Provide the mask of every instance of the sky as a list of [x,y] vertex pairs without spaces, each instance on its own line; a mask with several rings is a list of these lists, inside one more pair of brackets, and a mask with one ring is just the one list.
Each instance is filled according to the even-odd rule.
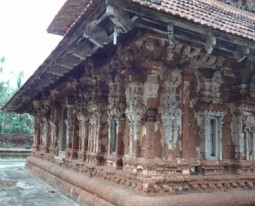
[[0,0],[0,59],[3,55],[5,58],[5,62],[3,66],[3,72],[0,76],[0,80],[11,79],[11,85],[15,85],[17,76],[20,70],[24,70],[24,75],[23,84],[44,61],[62,38],[61,36],[48,34],[46,30],[49,25],[66,0]]

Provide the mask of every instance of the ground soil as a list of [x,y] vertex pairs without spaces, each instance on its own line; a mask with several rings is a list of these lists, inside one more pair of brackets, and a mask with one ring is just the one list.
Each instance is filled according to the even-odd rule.
[[33,140],[33,136],[32,135],[16,134],[0,134],[0,147],[5,148],[11,147],[12,148],[26,148],[28,149],[32,147]]

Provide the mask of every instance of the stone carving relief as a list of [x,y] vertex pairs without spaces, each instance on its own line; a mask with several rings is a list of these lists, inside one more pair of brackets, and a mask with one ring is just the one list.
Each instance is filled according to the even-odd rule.
[[142,65],[147,71],[147,78],[145,83],[144,84],[144,101],[146,106],[149,98],[157,98],[158,94],[159,84],[159,76],[162,77],[161,72],[162,74],[163,67],[162,69],[163,65],[162,62],[151,61],[147,61],[142,64]]
[[108,96],[108,121],[107,119],[108,125],[108,154],[112,153],[113,154],[118,154],[118,145],[121,137],[119,136],[119,132],[123,129],[125,118],[125,111],[126,107],[125,100],[125,90],[124,85],[121,81],[121,77],[118,73],[115,77],[108,82],[110,92]]
[[171,71],[168,76],[164,83],[163,90],[160,101],[160,107],[159,111],[160,111],[163,123],[164,133],[164,143],[168,144],[169,149],[173,149],[175,148],[181,126],[181,123],[182,111],[179,107],[179,100],[177,99],[178,95],[176,90],[177,90],[178,85],[179,87],[182,82],[182,77],[180,71],[180,70],[176,69]]
[[74,130],[73,125],[73,114],[74,106],[69,104],[67,104],[67,119],[65,119],[66,129],[66,147],[67,149],[71,149],[72,148],[73,128]]
[[52,107],[51,112],[50,119],[49,124],[50,122],[50,132],[51,130],[50,137],[50,145],[53,149],[54,148],[58,146],[59,128],[60,122],[60,118],[59,111],[55,108],[57,107]]
[[89,102],[88,109],[89,111],[92,115],[90,120],[89,137],[88,141],[89,141],[88,147],[88,151],[92,152],[93,153],[100,153],[101,151],[100,133],[101,127],[102,109],[98,104],[94,103],[93,105],[92,101],[90,104]]
[[236,158],[239,159],[243,159],[248,160],[255,159],[255,116],[254,111],[245,111],[244,108],[240,107],[241,108],[236,109],[234,119],[233,117],[234,127],[234,137],[236,148]]
[[[100,84],[100,75],[94,73],[91,79],[91,87],[92,91],[91,94],[91,99],[88,104],[87,107],[88,110],[91,115],[90,121],[89,124],[89,130],[88,147],[88,151],[92,153],[97,153],[97,154],[101,153],[102,148],[101,145],[102,144],[101,140],[102,136],[101,137],[102,130],[102,126],[103,122],[104,112],[106,109],[106,102],[105,97],[107,93],[108,92],[104,90],[106,86],[101,84],[102,82]],[[95,84],[97,79],[97,84]]]
[[130,156],[134,155],[133,154],[133,140],[136,141],[140,140],[141,131],[141,122],[146,110],[143,99],[143,84],[140,82],[132,82],[127,85],[125,93],[126,93],[127,102],[129,102],[129,105],[125,112],[130,122],[129,127],[130,125],[129,146],[130,152]]
[[49,122],[50,116],[50,101],[45,99],[45,100],[42,101],[42,116],[41,133],[41,144],[42,148],[46,150],[48,152],[49,143],[50,139],[50,126]]
[[199,93],[201,96],[201,98],[199,98],[200,101],[205,102],[211,102],[217,104],[222,104],[222,101],[220,97],[220,87],[223,83],[222,77],[220,72],[219,71],[215,71],[212,77],[213,78],[207,78],[200,74],[198,78],[198,87]]
[[33,100],[33,105],[35,110],[34,115],[34,146],[36,150],[39,150],[39,146],[41,142],[40,143],[41,137],[41,130],[40,132],[42,123],[41,120],[42,122],[42,105],[40,101],[35,100],[34,102]]
[[86,107],[87,103],[86,99],[83,103],[81,103],[79,110],[76,115],[77,119],[78,119],[79,131],[79,151],[80,149],[79,158],[85,160],[85,154],[87,149],[88,143],[88,137],[89,123],[90,115]]

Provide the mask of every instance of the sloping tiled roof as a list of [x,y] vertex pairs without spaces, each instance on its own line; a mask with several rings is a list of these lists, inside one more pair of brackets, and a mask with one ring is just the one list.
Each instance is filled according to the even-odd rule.
[[59,35],[65,35],[68,31],[81,17],[88,16],[93,10],[92,4],[95,2],[92,0],[67,0],[58,13],[52,21],[47,30],[50,34],[51,33]]
[[[123,0],[129,2],[130,1],[136,3],[144,7],[146,7],[166,13],[186,19],[202,25],[203,25],[229,33],[243,37],[255,41],[255,14],[232,6],[228,4],[221,2],[217,0]],[[90,5],[96,4],[94,0],[67,0],[63,7],[56,16],[48,28],[48,32],[61,35],[65,35],[66,32],[68,32],[75,22],[80,18],[88,15],[93,12],[94,7]],[[102,0],[103,4],[104,0]]]
[[255,41],[255,14],[251,12],[245,11],[219,1],[215,0],[131,0],[131,1],[139,4],[146,7],[183,18],[206,26],[239,36],[250,39]]

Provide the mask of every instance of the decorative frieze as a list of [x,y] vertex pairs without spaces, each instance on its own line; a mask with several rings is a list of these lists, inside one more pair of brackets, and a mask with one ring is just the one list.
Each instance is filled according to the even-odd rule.
[[220,72],[219,71],[215,71],[213,74],[212,78],[209,78],[205,77],[200,73],[198,81],[199,81],[199,85],[198,83],[199,89],[199,95],[201,95],[201,97],[199,97],[199,101],[210,103],[218,104],[222,104],[222,100],[220,97],[220,87],[223,83],[222,77]]

